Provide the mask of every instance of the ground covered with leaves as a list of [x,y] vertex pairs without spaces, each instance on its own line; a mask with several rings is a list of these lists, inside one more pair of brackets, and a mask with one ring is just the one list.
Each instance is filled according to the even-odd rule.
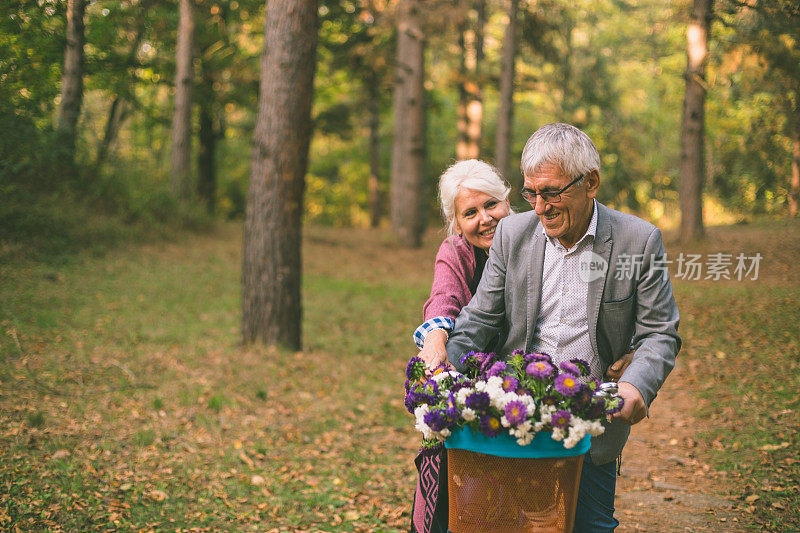
[[[230,223],[205,236],[191,236],[180,242],[115,250],[102,257],[75,255],[57,264],[13,261],[0,265],[0,529],[112,530],[406,531],[415,478],[412,461],[420,441],[402,404],[403,369],[413,350],[410,338],[430,286],[433,257],[441,235],[431,235],[422,250],[398,250],[387,231],[308,228],[304,246],[304,351],[296,352],[239,347],[239,305],[240,227]],[[800,527],[799,409],[800,274],[793,264],[800,255],[800,225],[771,223],[711,229],[709,242],[688,252],[760,252],[763,257],[758,281],[675,281],[684,345],[670,390],[657,400],[659,411],[675,415],[667,428],[637,427],[633,435],[650,448],[631,443],[629,467],[641,456],[659,457],[665,472],[687,471],[679,486],[689,494],[707,493],[731,503],[725,519],[743,529],[795,530]],[[649,470],[641,482],[621,482],[620,519],[628,528],[659,532],[659,514],[671,513],[682,492]],[[654,491],[667,492],[639,506]],[[680,251],[668,241],[670,255]]]

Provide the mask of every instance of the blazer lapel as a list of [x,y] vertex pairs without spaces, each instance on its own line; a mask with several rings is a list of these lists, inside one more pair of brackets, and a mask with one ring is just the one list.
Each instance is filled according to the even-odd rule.
[[526,334],[525,345],[526,351],[530,351],[537,321],[541,298],[542,280],[543,267],[545,251],[545,237],[540,225],[536,224],[533,233],[531,252],[528,263],[528,283],[526,329]]
[[592,281],[588,285],[587,311],[588,321],[588,327],[591,345],[595,355],[599,358],[599,352],[597,346],[596,332],[600,306],[607,279],[612,275],[613,265],[610,265],[610,258],[613,241],[609,216],[606,207],[597,202],[598,215],[596,235],[592,251],[604,259],[607,268],[604,276]]

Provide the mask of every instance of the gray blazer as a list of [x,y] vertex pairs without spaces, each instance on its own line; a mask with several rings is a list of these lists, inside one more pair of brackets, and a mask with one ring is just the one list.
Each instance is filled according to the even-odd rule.
[[[677,332],[679,316],[667,270],[664,266],[665,253],[660,230],[651,224],[635,216],[619,212],[598,203],[598,219],[593,251],[604,259],[608,266],[606,273],[587,283],[589,336],[594,355],[600,359],[602,371],[629,351],[632,338],[635,351],[632,362],[620,378],[639,389],[648,408],[673,367],[682,342]],[[468,305],[461,310],[446,346],[448,358],[457,369],[464,370],[458,360],[471,350],[483,349],[507,327],[507,336],[498,353],[509,354],[516,349],[531,350],[540,307],[542,278],[546,238],[533,211],[504,217],[499,223],[478,290]],[[590,453],[595,464],[604,464],[615,459],[621,452],[630,432],[629,424],[616,420],[605,424],[606,433],[594,439]],[[617,275],[618,258],[624,257],[643,257],[639,276]]]

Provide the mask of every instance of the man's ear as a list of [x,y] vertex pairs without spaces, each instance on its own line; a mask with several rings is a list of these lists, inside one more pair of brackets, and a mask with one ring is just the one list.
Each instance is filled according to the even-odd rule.
[[588,197],[594,199],[596,196],[599,189],[600,182],[600,178],[598,169],[592,169],[586,176],[586,189]]

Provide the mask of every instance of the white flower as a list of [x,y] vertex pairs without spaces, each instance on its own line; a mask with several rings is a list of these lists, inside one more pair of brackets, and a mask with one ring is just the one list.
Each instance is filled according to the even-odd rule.
[[414,413],[416,421],[415,428],[422,433],[424,438],[428,439],[432,438],[436,435],[431,428],[424,422],[424,417],[429,411],[429,407],[427,404],[423,404],[415,409]]
[[445,428],[438,433],[445,439],[451,435],[451,431],[449,429]]
[[474,410],[469,408],[464,408],[461,413],[461,417],[466,421],[468,422],[473,420],[476,418],[476,414]]
[[593,421],[587,423],[588,427],[587,432],[593,436],[598,436],[604,433],[605,428],[600,421]]
[[553,428],[552,433],[552,439],[558,441],[562,441],[564,438],[564,433],[562,428]]
[[487,386],[493,388],[498,388],[502,390],[502,385],[503,379],[499,376],[493,376],[488,378],[487,382]]
[[536,407],[536,403],[534,399],[530,395],[526,394],[517,395],[518,400],[524,404],[525,404],[527,409],[529,413],[533,413]]
[[534,435],[531,433],[525,433],[517,438],[517,443],[521,446],[525,446],[529,444],[532,440]]
[[438,374],[434,375],[431,379],[436,382],[438,383],[445,379],[449,377],[449,373],[445,372],[441,372]]
[[474,389],[470,387],[465,387],[458,390],[456,394],[456,400],[459,406],[465,405],[466,397],[474,391]]

